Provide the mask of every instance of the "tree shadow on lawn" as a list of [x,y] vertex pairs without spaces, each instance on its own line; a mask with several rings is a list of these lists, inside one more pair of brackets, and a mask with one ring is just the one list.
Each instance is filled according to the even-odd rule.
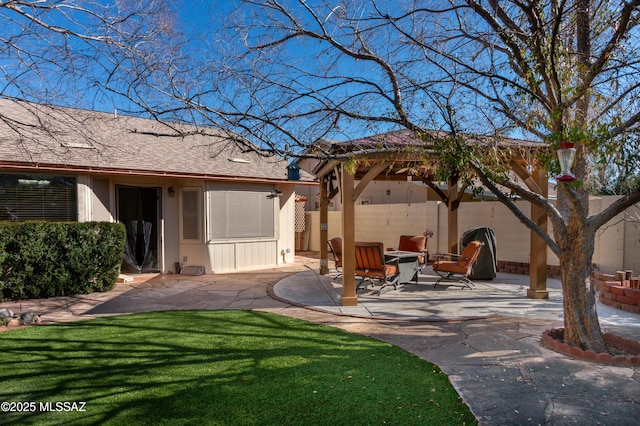
[[428,421],[429,417],[445,422],[475,421],[438,368],[392,345],[332,328],[263,312],[247,311],[169,311],[101,318],[88,321],[31,328],[2,333],[0,341],[5,349],[0,367],[0,399],[4,401],[65,402],[86,402],[83,411],[5,413],[7,420],[18,423],[59,424],[201,422],[215,424],[307,424],[353,418],[352,424],[363,424],[385,420],[392,423]]

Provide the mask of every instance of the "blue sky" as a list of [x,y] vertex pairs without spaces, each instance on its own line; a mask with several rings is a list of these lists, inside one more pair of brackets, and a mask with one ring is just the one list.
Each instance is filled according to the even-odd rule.
[[[249,100],[241,98],[242,92],[233,93],[230,89],[239,89],[231,83],[222,89],[229,90],[221,96],[212,80],[217,78],[213,72],[207,74],[206,66],[220,59],[207,43],[216,42],[227,19],[227,15],[239,5],[238,1],[180,0],[170,3],[176,12],[178,29],[184,33],[185,44],[179,46],[183,53],[193,56],[193,62],[175,62],[176,69],[192,67],[191,74],[181,81],[182,86],[175,86],[186,95],[193,95],[203,88],[211,91],[201,100],[206,106],[214,108],[219,105],[219,101],[226,93],[239,94],[237,103],[241,108],[249,104]],[[300,68],[317,71],[316,64],[322,64],[324,57],[319,59],[321,43],[314,40],[298,44],[295,40],[287,45],[285,64],[275,64],[273,69],[284,74],[278,82],[302,91],[311,86],[317,89],[321,85],[338,81],[335,76],[343,74],[355,77],[381,77],[378,81],[386,92],[392,92],[380,69],[374,69],[367,61],[357,61],[351,58],[329,59],[336,61],[328,71],[335,79],[320,80],[301,77],[294,79],[283,66],[296,60]],[[115,109],[123,113],[139,111],[139,107],[113,93],[100,91],[90,75],[56,75],[52,72],[47,74],[52,86],[59,92],[52,102],[85,108],[92,108],[109,112]],[[368,122],[355,123],[344,119],[344,113],[336,130],[326,136],[338,139],[352,139],[392,129],[394,125],[382,124],[375,128]],[[415,120],[425,120],[423,126],[433,128],[430,118],[431,113],[436,119],[438,112],[423,94],[416,92],[410,109]],[[379,95],[367,94],[357,98],[355,109],[370,107],[381,115],[392,110],[389,102]],[[329,102],[339,99],[355,90],[362,90],[362,85],[351,83],[324,92]],[[281,95],[271,87],[262,87],[255,104],[279,101],[279,97],[286,98],[286,93]],[[428,66],[418,61],[410,71],[421,79],[428,73]],[[152,102],[159,99],[156,91],[135,93],[144,102]],[[397,57],[406,54],[396,43],[393,50],[384,51],[389,46],[381,45],[381,52]],[[232,33],[221,40],[217,47],[227,47],[239,42]],[[292,114],[303,112],[310,104],[308,100],[298,101],[291,110]],[[297,117],[286,124],[292,128],[305,126],[304,118]],[[361,13],[362,4],[355,2],[345,6],[353,13]],[[164,83],[162,69],[152,76],[159,87]],[[327,19],[335,11],[328,7],[318,12]],[[40,89],[38,78],[34,78],[26,84],[32,84],[34,90]],[[111,83],[119,89],[129,88],[126,81],[122,83]],[[96,78],[106,78],[108,69]],[[329,22],[329,28],[338,29],[333,22]],[[309,131],[304,135],[310,138],[316,137]],[[260,114],[261,110],[257,108],[251,113]],[[79,86],[73,90],[73,84],[77,81]],[[284,110],[288,105],[276,105]],[[288,93],[293,100],[296,94]],[[346,35],[344,40],[348,41],[350,36]],[[270,59],[281,59],[274,55]],[[64,78],[76,78],[71,81]]]

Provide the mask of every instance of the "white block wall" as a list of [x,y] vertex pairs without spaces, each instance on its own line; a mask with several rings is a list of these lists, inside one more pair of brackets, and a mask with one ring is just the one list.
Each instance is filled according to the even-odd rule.
[[[434,231],[434,237],[429,239],[428,248],[431,253],[446,251],[447,241],[447,210],[444,204],[433,201],[424,203],[356,205],[356,241],[381,241],[388,247],[396,247],[400,234],[419,235],[428,229]],[[459,209],[459,234],[476,227],[490,227],[496,234],[498,260],[529,263],[530,251],[530,232],[502,203],[486,201],[482,202],[462,203]],[[601,271],[608,273],[626,269],[633,270],[635,275],[640,274],[640,207],[635,207],[628,210],[601,228],[596,237],[596,248],[593,260]],[[305,231],[304,246],[307,250],[320,251],[320,236],[319,211],[307,212],[307,230]],[[340,236],[342,231],[340,211],[329,211],[329,238]],[[597,213],[614,201],[616,197],[593,198],[590,207],[591,214]],[[548,265],[559,265],[557,257],[548,248]],[[529,202],[517,201],[518,205],[527,216],[530,211]],[[548,233],[552,234],[551,222]]]

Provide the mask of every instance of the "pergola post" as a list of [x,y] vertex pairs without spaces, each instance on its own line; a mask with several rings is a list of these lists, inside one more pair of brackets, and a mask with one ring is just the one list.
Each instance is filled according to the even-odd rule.
[[448,253],[458,253],[458,209],[459,205],[458,188],[458,179],[455,174],[451,174],[448,181],[447,205],[448,209],[448,240],[447,249]]
[[326,275],[329,273],[328,260],[328,247],[326,243],[328,239],[328,204],[329,206],[328,190],[329,180],[326,174],[320,178],[320,255],[320,266],[319,275]]
[[[534,299],[549,299],[549,294],[547,287],[547,247],[545,241],[538,235],[531,230],[530,237],[530,287],[527,291],[527,297]],[[548,232],[548,218],[546,212],[540,207],[532,203],[531,206],[531,220],[539,226],[544,233]],[[531,176],[537,185],[543,197],[548,198],[548,186],[547,171],[541,168],[537,168],[532,171]]]
[[343,290],[341,302],[342,306],[357,306],[357,301],[355,271],[355,199],[354,176],[345,167],[344,163],[340,166],[342,169],[340,174],[341,184],[342,203],[343,247],[343,272],[342,276]]

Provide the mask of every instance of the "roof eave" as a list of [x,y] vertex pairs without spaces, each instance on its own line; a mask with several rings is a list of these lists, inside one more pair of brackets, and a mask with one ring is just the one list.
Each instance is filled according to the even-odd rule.
[[288,184],[313,185],[319,184],[315,181],[294,181],[284,178],[282,179],[263,177],[232,176],[202,173],[182,172],[125,169],[109,168],[101,168],[90,166],[73,166],[53,164],[6,162],[0,162],[0,171],[41,171],[63,173],[87,173],[101,175],[134,176],[141,177],[152,177],[209,180],[232,182],[261,183]]

